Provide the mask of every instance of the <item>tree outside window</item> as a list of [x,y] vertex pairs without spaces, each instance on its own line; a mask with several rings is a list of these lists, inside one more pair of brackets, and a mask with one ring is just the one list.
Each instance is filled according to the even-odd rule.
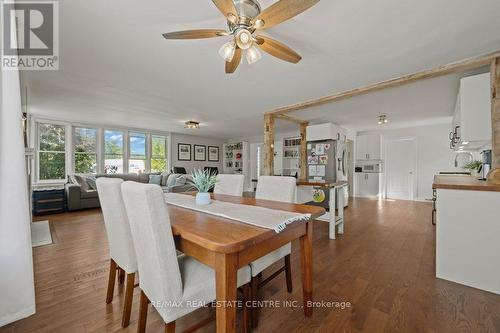
[[151,154],[151,172],[162,172],[167,170],[167,138],[164,136],[156,135],[152,135],[151,142],[152,151]]
[[74,130],[74,136],[75,144],[74,142],[75,173],[96,173],[97,159],[96,149],[97,145],[97,130],[90,128],[83,128],[75,127]]
[[65,160],[66,156],[65,151],[65,126],[52,124],[38,123],[38,140],[39,146],[38,152],[39,180],[58,180],[65,179],[66,175],[66,165]]

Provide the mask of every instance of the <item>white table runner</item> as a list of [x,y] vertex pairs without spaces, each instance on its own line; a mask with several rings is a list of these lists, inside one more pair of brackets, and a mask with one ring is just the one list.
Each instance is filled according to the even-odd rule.
[[303,214],[272,209],[256,206],[230,203],[218,200],[212,200],[211,204],[207,205],[196,205],[194,196],[185,194],[165,193],[165,201],[169,204],[221,217],[238,221],[260,227],[273,230],[277,233],[284,230],[288,224],[299,221],[306,221],[311,218],[311,214]]

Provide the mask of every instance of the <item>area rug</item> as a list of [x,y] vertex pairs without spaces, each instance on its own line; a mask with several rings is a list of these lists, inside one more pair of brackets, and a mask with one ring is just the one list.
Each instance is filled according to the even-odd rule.
[[53,242],[48,219],[44,221],[31,222],[31,231],[32,247],[36,247],[46,245],[52,244]]

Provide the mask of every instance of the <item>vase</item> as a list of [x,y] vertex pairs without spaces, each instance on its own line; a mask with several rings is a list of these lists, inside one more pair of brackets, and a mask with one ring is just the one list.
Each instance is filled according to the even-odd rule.
[[209,193],[203,192],[198,192],[196,195],[196,204],[199,205],[207,205],[211,203],[211,198]]

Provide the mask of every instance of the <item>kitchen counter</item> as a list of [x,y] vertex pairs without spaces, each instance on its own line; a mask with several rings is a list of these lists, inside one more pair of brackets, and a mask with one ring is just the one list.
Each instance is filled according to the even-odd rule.
[[500,243],[497,238],[500,233],[500,224],[497,219],[500,214],[500,186],[481,181],[469,176],[453,175],[436,175],[433,187],[436,192],[436,220],[436,277],[495,293],[500,295],[500,261],[497,256],[500,251]]
[[316,181],[302,180],[298,180],[297,182],[297,186],[304,186],[323,187],[339,187],[347,185],[349,183],[346,181],[336,181],[338,182],[330,181]]
[[500,185],[496,184],[492,184],[487,181],[478,180],[473,177],[465,175],[435,175],[434,178],[433,189],[446,189],[459,190],[482,191],[489,191],[500,192]]

